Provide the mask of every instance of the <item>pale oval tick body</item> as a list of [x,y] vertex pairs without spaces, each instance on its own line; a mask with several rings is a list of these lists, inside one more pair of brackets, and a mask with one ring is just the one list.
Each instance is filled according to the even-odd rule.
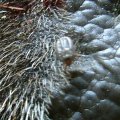
[[64,62],[65,65],[66,63],[66,66],[71,64],[75,56],[75,46],[73,44],[73,40],[72,42],[71,38],[67,37],[61,37],[56,43],[56,52],[57,56],[60,60]]

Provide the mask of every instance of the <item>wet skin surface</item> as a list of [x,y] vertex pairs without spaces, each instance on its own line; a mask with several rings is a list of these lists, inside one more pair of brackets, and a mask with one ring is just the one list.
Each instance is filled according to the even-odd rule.
[[[71,18],[68,23],[62,28],[67,31],[65,35],[71,37],[76,44],[77,52],[81,52],[81,56],[74,61],[74,63],[67,69],[70,73],[82,71],[82,73],[73,78],[70,78],[70,84],[61,89],[62,92],[54,93],[54,98],[52,99],[52,103],[50,113],[50,117],[55,120],[100,120],[120,120],[120,24],[115,24],[115,20],[116,16],[105,10],[111,8],[111,3],[107,0],[80,0],[82,1],[76,0],[73,2],[70,0],[68,6],[68,10],[72,13],[70,17]],[[72,7],[69,6],[72,5]]]

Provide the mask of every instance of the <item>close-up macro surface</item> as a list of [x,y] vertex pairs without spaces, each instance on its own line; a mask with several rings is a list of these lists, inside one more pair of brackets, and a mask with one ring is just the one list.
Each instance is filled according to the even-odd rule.
[[120,9],[120,0],[21,0],[1,0],[0,3],[0,120],[120,120]]

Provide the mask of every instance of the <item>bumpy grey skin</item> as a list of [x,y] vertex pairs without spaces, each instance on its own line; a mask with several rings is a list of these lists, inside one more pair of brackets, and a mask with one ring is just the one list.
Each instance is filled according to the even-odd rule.
[[[72,73],[83,71],[83,72],[75,77],[70,79],[70,84],[62,88],[62,92],[58,93],[54,93],[54,98],[52,99],[52,103],[50,111],[50,115],[52,119],[57,120],[120,120],[120,23],[115,24],[115,16],[105,10],[112,6],[109,0],[90,0],[80,1],[76,0],[72,7],[68,6],[68,11],[72,11],[71,18],[67,25],[63,28],[68,32],[64,35],[71,37],[76,45],[77,50],[82,54],[80,58],[76,59],[72,65],[68,69],[69,72]],[[78,2],[77,6],[75,7],[75,2]],[[70,0],[69,3],[70,5]]]

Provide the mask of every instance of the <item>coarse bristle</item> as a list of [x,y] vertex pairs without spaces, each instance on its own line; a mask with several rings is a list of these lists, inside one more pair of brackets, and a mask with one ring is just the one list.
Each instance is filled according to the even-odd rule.
[[[16,17],[16,19],[11,19],[7,14],[4,19],[0,19],[0,48],[0,120],[49,120],[47,113],[48,113],[47,108],[49,102],[50,104],[50,96],[53,91],[59,87],[59,82],[63,84],[64,80],[56,71],[55,61],[55,55],[54,46],[56,38],[56,35],[59,36],[58,28],[56,28],[55,23],[58,23],[59,19],[55,18],[54,15],[47,17],[47,13],[41,12],[42,6],[41,0],[37,0],[30,13],[22,18]],[[0,16],[5,15],[1,13]],[[54,17],[54,22],[53,20]]]
[[60,8],[64,6],[64,2],[66,1],[62,0],[43,0],[43,6],[46,8],[50,8],[51,7],[55,8],[59,7]]

